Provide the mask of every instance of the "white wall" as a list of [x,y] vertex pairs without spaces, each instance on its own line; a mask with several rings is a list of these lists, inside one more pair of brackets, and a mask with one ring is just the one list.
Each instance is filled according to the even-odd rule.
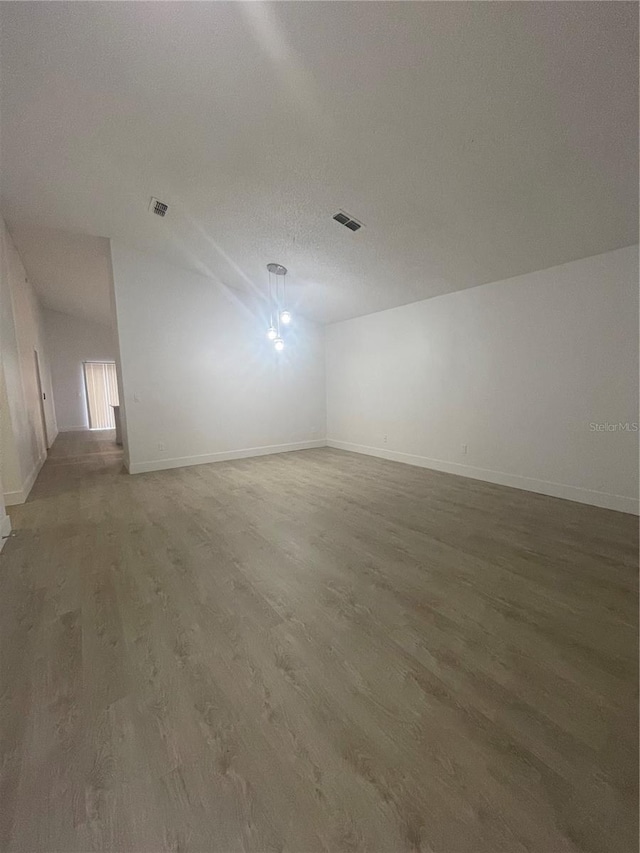
[[117,349],[116,336],[113,330],[107,326],[90,322],[61,312],[44,310],[44,320],[51,361],[51,371],[57,422],[60,431],[88,428],[89,424],[83,373],[83,361],[115,361]]
[[290,331],[287,349],[278,355],[265,337],[267,324],[262,301],[230,291],[210,279],[183,270],[112,241],[112,262],[124,405],[127,430],[125,454],[131,473],[324,444],[326,425],[323,329],[298,317]]
[[[45,459],[47,446],[51,445],[57,433],[47,349],[43,327],[41,308],[34,291],[27,279],[22,262],[4,223],[0,219],[0,346],[2,361],[2,375],[0,379],[0,473],[3,484],[5,503],[9,505],[24,502]],[[34,350],[38,352],[45,403],[46,435],[42,420]]]
[[629,247],[523,276],[443,296],[330,326],[326,335],[328,441],[330,445],[630,512],[638,510],[638,432],[594,431],[590,424],[638,422],[638,247]]

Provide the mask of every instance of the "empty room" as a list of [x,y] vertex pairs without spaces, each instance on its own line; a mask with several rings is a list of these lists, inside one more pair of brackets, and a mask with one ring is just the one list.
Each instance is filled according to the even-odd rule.
[[638,294],[638,4],[634,2],[309,2],[2,2],[0,6],[0,848],[7,853],[365,853],[638,853]]

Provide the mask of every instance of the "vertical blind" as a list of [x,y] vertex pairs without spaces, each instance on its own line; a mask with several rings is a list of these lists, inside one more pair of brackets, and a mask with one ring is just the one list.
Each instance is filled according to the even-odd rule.
[[85,362],[84,367],[86,391],[89,414],[89,424],[91,429],[115,429],[115,423],[112,405],[119,405],[115,363],[107,362]]

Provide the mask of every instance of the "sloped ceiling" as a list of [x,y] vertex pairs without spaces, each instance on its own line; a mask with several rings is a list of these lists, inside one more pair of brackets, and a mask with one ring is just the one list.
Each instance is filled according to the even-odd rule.
[[11,227],[11,235],[32,283],[45,307],[105,325],[112,324],[110,291],[111,269],[108,239],[38,226],[21,224]]
[[[637,3],[100,3],[0,3],[2,107],[2,209],[30,275],[50,303],[97,315],[106,307],[95,286],[104,261],[105,238],[113,237],[240,289],[264,288],[267,261],[288,265],[294,307],[314,320],[332,322],[603,252],[637,242]],[[331,220],[340,207],[366,223],[356,234]],[[146,210],[152,194],[171,205],[164,220]],[[59,241],[50,228],[68,233]]]

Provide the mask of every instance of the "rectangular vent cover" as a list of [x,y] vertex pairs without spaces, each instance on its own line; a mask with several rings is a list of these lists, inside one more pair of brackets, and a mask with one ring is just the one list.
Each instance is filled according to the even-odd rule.
[[150,202],[149,209],[151,212],[159,216],[164,217],[168,210],[168,205],[162,202],[157,199],[152,197]]
[[362,227],[362,223],[356,220],[352,217],[343,211],[340,211],[332,217],[334,220],[348,228],[354,232],[358,230]]

